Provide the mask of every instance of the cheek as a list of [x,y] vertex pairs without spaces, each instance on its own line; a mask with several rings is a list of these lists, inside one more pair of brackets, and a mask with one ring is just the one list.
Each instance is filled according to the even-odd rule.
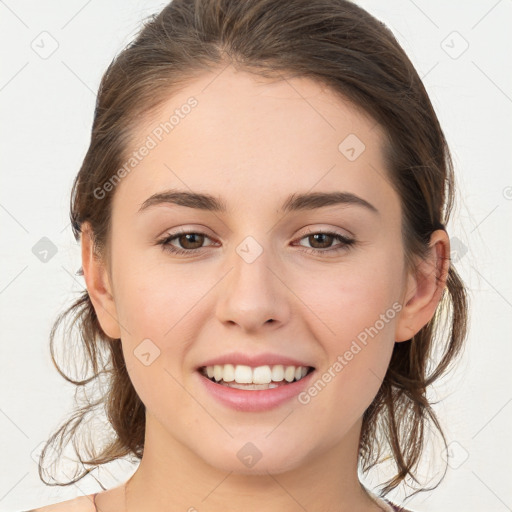
[[203,280],[197,277],[202,274],[189,265],[166,265],[162,263],[154,264],[146,259],[133,257],[128,260],[120,260],[117,270],[119,284],[116,288],[116,308],[120,320],[133,337],[152,337],[162,341],[169,338],[173,332],[179,330],[181,326],[180,322],[193,311],[193,307],[197,304],[213,283],[208,284],[207,275]]
[[[313,396],[322,395],[318,403],[331,403],[332,407],[320,408],[325,421],[346,422],[350,416],[349,424],[357,419],[371,403],[377,392],[386,372],[394,345],[394,327],[401,305],[397,302],[401,285],[402,267],[401,255],[388,248],[378,252],[374,250],[370,256],[335,266],[325,273],[316,273],[314,282],[306,283],[305,278],[301,283],[301,296],[314,315],[309,325],[315,326],[313,334],[323,347],[325,359],[322,363],[317,380],[311,390]],[[312,402],[318,398],[311,397]]]
[[322,330],[318,332],[318,338],[328,342],[331,351],[344,350],[351,340],[364,337],[364,333],[371,329],[376,337],[372,327],[376,326],[380,338],[389,336],[393,329],[398,299],[402,284],[402,255],[383,246],[381,250],[369,251],[364,255],[355,255],[351,260],[331,265],[325,272],[315,272],[313,277],[305,273],[298,277],[300,283],[298,293],[313,314],[321,320]]
[[161,403],[181,403],[183,408],[188,403],[187,397],[179,383],[183,381],[183,365],[192,334],[185,329],[190,328],[189,315],[193,314],[193,308],[205,291],[190,285],[190,280],[176,272],[165,272],[163,268],[142,266],[146,270],[142,272],[134,268],[124,268],[126,278],[119,288],[119,295],[122,299],[118,312],[120,320],[127,332],[123,331],[122,343],[127,369],[134,387],[145,406],[154,414],[168,414]]

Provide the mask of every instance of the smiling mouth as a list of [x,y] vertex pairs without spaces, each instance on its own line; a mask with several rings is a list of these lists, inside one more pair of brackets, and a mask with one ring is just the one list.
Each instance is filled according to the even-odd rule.
[[299,381],[314,371],[314,367],[306,366],[299,366],[269,365],[256,367],[252,367],[244,365],[237,365],[227,364],[223,365],[205,366],[198,369],[200,373],[214,383],[227,387],[246,390],[261,390],[272,389]]

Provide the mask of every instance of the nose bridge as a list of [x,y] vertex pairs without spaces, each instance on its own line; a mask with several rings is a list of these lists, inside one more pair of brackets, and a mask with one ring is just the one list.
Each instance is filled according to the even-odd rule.
[[[274,268],[276,259],[272,256],[270,238],[263,234],[263,235],[248,235],[236,246],[229,260],[229,265],[232,269],[226,277],[225,285],[222,287],[217,309],[217,315],[221,321],[235,323],[247,330],[256,329],[272,319],[274,324],[284,322],[287,317],[288,308],[282,284],[276,275],[280,275],[278,269]],[[257,240],[256,236],[262,241]]]
[[238,283],[244,292],[250,292],[251,287],[258,289],[258,292],[265,292],[270,285],[269,280],[270,268],[273,259],[271,253],[270,245],[268,240],[259,242],[250,234],[238,244],[235,249],[236,257],[234,254],[232,259],[234,267],[234,273],[233,280],[236,289]]

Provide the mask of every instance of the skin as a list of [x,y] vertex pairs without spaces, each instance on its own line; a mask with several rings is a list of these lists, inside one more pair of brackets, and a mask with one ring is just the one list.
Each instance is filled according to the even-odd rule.
[[[103,330],[113,338],[120,338],[130,377],[147,411],[144,457],[128,486],[128,511],[198,510],[202,511],[380,511],[361,487],[357,476],[357,451],[363,413],[375,397],[387,369],[395,341],[405,342],[432,318],[445,285],[449,262],[449,238],[443,230],[432,233],[430,254],[414,274],[405,272],[400,200],[386,176],[383,154],[384,135],[374,121],[320,83],[299,77],[273,83],[230,67],[197,77],[137,128],[136,139],[143,142],[152,129],[193,96],[200,102],[114,190],[109,260],[94,258],[88,224],[83,225],[82,254],[85,282]],[[270,351],[308,361],[322,375],[348,349],[354,339],[396,303],[403,307],[306,406],[293,399],[272,410],[254,413],[239,412],[215,402],[202,386],[194,368],[207,359],[236,350],[252,354]],[[378,209],[378,215],[356,205],[338,205],[284,215],[278,210],[289,193],[347,191],[364,198]],[[153,194],[171,188],[220,195],[229,207],[227,213],[213,213],[175,205],[159,205],[137,213],[143,202]],[[182,226],[186,231],[206,233],[202,247],[191,257],[165,252],[157,242]],[[98,511],[111,512],[124,510],[122,486],[97,495]],[[340,247],[338,239],[317,242],[308,235],[325,229],[356,238],[356,244],[337,252],[325,250]],[[355,161],[349,161],[337,148],[348,134],[355,134],[367,147]],[[264,251],[250,264],[237,254],[236,247],[250,234]],[[161,355],[146,367],[133,352],[146,337],[158,347]],[[254,444],[263,456],[251,469],[243,466],[236,454],[248,441]],[[181,249],[199,246],[180,239],[171,242]],[[304,252],[315,247],[326,255]]]

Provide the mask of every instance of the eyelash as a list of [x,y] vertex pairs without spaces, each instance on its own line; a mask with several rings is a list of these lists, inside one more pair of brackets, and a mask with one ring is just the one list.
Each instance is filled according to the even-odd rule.
[[[322,255],[325,253],[336,253],[348,250],[357,242],[355,240],[335,232],[319,230],[321,231],[311,231],[302,236],[299,241],[312,235],[321,234],[331,236],[343,244],[341,246],[333,249],[325,249],[305,248],[304,252],[308,254]],[[205,233],[198,231],[181,231],[170,234],[157,243],[162,246],[162,249],[176,255],[190,255],[199,251],[205,247],[203,247],[196,249],[181,249],[170,245],[170,242],[182,236],[190,234],[203,235],[208,238],[210,238]]]

